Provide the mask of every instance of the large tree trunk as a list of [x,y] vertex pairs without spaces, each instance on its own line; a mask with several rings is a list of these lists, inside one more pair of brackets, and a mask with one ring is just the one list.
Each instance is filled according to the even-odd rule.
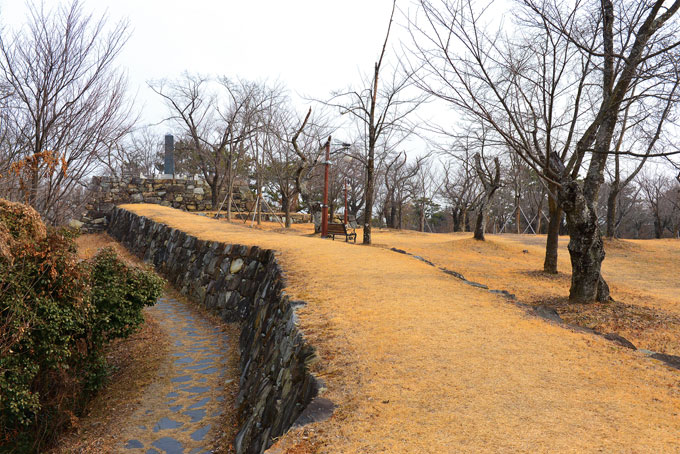
[[397,229],[401,230],[402,229],[403,221],[403,203],[401,200],[398,205],[398,210],[397,225]]
[[556,200],[551,196],[549,196],[548,201],[549,217],[544,264],[544,273],[557,274],[558,272],[558,258],[559,236],[560,227],[562,216],[562,210]]
[[392,228],[397,228],[397,209],[396,205],[393,200],[390,205],[389,216],[389,227]]
[[664,229],[661,222],[659,214],[655,214],[654,225],[655,238],[657,239],[661,239],[663,235],[663,231]]
[[218,177],[219,176],[215,175],[212,180],[206,179],[206,183],[207,182],[211,190],[211,199],[212,209],[215,210],[219,207],[218,181]]
[[593,206],[589,204],[576,181],[564,182],[560,191],[560,204],[566,214],[570,237],[569,248],[572,267],[572,276],[569,300],[576,303],[607,302],[611,300],[608,286],[601,275],[601,264],[605,257],[604,246],[601,233],[597,221],[597,215]]

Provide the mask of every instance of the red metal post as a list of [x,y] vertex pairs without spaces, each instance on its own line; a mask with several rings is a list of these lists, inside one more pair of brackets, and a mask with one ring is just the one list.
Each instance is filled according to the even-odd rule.
[[328,227],[328,196],[329,178],[330,156],[330,149],[331,137],[329,136],[328,140],[325,147],[325,161],[324,184],[324,191],[322,211],[321,237],[326,239]]
[[344,199],[345,204],[344,217],[344,224],[347,225],[348,223],[348,209],[347,194],[348,196],[347,189],[347,178],[345,178],[344,181]]

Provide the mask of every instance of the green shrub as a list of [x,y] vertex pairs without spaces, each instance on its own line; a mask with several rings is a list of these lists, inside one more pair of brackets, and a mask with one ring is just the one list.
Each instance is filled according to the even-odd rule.
[[[21,239],[12,233],[20,231],[14,224],[11,229],[4,228],[0,215],[0,231],[13,236],[8,247],[0,257],[0,451],[28,452],[37,451],[52,439],[58,430],[68,424],[82,407],[87,398],[103,384],[107,371],[103,348],[113,339],[130,336],[143,321],[142,309],[154,303],[161,293],[163,281],[153,273],[126,266],[111,249],[103,250],[89,262],[78,262],[72,232],[50,229],[44,234]],[[20,219],[12,215],[13,224]]]
[[[153,305],[162,292],[164,281],[154,273],[128,266],[120,260],[113,249],[107,248],[100,251],[92,260],[89,276],[91,313],[88,322],[88,328],[90,332],[88,339],[88,350],[98,354],[107,343],[116,338],[125,338],[137,330],[143,319],[142,307]],[[100,386],[103,372],[92,369],[89,376],[88,389],[95,389]],[[90,362],[94,368],[97,361],[93,358]]]

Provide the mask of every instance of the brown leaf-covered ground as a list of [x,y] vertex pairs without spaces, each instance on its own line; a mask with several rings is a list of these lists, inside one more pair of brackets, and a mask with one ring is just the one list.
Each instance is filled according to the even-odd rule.
[[[313,368],[328,386],[324,394],[339,406],[331,419],[289,432],[272,448],[271,453],[579,453],[586,452],[653,453],[680,453],[680,372],[594,335],[571,331],[532,316],[497,295],[471,287],[411,257],[390,251],[389,246],[407,250],[494,288],[507,289],[526,302],[564,297],[568,291],[568,258],[562,250],[560,265],[563,275],[556,278],[531,275],[542,264],[541,237],[491,236],[485,244],[472,241],[469,235],[434,235],[389,231],[376,231],[374,248],[311,237],[309,226],[298,226],[291,232],[257,230],[153,205],[130,205],[126,208],[204,239],[276,248],[288,278],[288,294],[309,303],[300,310],[300,324],[308,340],[317,348],[321,359]],[[616,299],[626,304],[678,313],[673,307],[678,284],[674,273],[680,248],[674,244],[632,243],[632,247],[610,247],[604,271]]]

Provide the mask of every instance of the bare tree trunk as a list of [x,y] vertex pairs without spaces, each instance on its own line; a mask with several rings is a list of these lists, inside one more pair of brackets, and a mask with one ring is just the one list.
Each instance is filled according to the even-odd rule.
[[559,233],[562,216],[562,210],[557,202],[553,197],[549,195],[548,202],[549,216],[548,233],[547,231],[546,247],[544,263],[544,272],[551,274],[558,274],[558,257]]
[[285,200],[285,226],[286,228],[290,228],[292,224],[291,213],[291,203],[292,199],[290,197],[286,197]]
[[403,203],[404,202],[400,201],[398,207],[398,220],[397,229],[401,230],[402,229],[403,217]]
[[516,232],[517,234],[521,234],[521,218],[520,197],[519,193],[516,193],[515,197],[516,209]]
[[218,175],[216,173],[211,182],[210,180],[206,180],[206,181],[211,189],[211,199],[212,209],[215,210],[219,205]]
[[616,235],[616,229],[617,203],[620,190],[618,182],[614,181],[611,186],[607,201],[606,235],[607,238],[614,238]]
[[606,302],[610,301],[609,287],[601,275],[601,264],[605,257],[604,246],[601,233],[597,221],[597,215],[593,207],[589,205],[581,189],[576,181],[564,182],[560,194],[560,203],[566,213],[569,232],[570,236],[569,249],[572,267],[572,275],[569,301],[577,303],[590,303],[594,301]]
[[[262,192],[261,185],[262,185],[261,178],[261,169],[258,155],[256,157],[257,182],[257,193],[258,201],[260,201],[262,196]],[[257,220],[257,226],[261,225],[261,204],[257,202],[257,214],[256,212]],[[262,158],[264,159],[264,155]]]
[[[366,169],[366,180],[364,221],[363,244],[371,244],[371,231],[372,215],[374,199],[374,186],[375,182],[374,171],[374,144],[370,143],[369,146],[369,152],[368,161]],[[376,75],[376,85],[377,83],[377,73]]]
[[475,161],[475,169],[480,180],[484,188],[484,195],[481,200],[477,216],[474,234],[474,239],[484,241],[484,233],[486,226],[488,214],[488,208],[495,192],[500,186],[500,166],[498,158],[494,158],[495,170],[494,172],[482,162],[481,156],[478,152],[474,157]]
[[485,234],[486,218],[486,201],[482,201],[477,214],[474,232],[473,239],[483,241],[485,240],[484,232]]
[[227,197],[227,220],[230,221],[232,220],[232,211],[233,195],[233,191],[229,190]]
[[657,239],[661,239],[663,235],[663,231],[664,229],[658,213],[655,213],[654,226],[655,238]]
[[453,230],[452,231],[457,232],[461,231],[461,216],[456,208],[452,209]]

